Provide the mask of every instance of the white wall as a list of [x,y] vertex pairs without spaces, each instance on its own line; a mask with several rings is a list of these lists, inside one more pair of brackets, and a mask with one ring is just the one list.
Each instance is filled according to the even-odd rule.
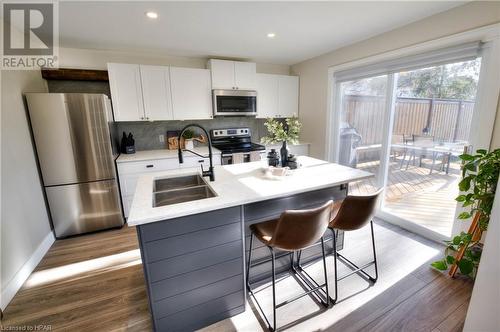
[[46,252],[54,240],[50,227],[39,175],[27,120],[25,105],[22,94],[26,92],[47,92],[46,85],[39,71],[2,71],[1,84],[1,220],[1,265],[0,278],[1,292],[0,305],[2,311]]
[[[495,23],[500,22],[500,2],[473,2],[450,10],[366,40],[311,59],[292,66],[291,73],[300,75],[300,104],[299,113],[303,126],[302,140],[311,142],[311,155],[315,157],[324,158],[326,129],[327,93],[328,80],[327,71],[329,67],[416,44]],[[494,139],[494,146],[500,146],[500,120],[497,120]]]
[[[469,332],[493,332],[500,331],[500,261],[499,257],[500,249],[500,191],[499,191],[496,196],[486,237],[477,277],[476,278],[470,303],[464,327],[464,331]],[[500,189],[500,181],[496,187]]]
[[[150,52],[146,53],[136,52],[127,52],[100,50],[65,48],[60,48],[59,53],[59,67],[64,68],[103,69],[107,69],[107,62],[130,63],[146,64],[155,65],[169,65],[181,67],[206,68],[208,58],[181,57],[177,56],[161,55],[155,55]],[[265,64],[257,63],[257,72],[275,74],[283,74],[288,75],[290,71],[290,66],[286,65]]]

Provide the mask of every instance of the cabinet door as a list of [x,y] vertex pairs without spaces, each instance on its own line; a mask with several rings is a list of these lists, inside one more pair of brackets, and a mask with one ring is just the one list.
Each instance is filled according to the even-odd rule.
[[108,63],[108,73],[115,121],[138,121],[145,120],[142,91],[141,86],[140,69],[139,65],[131,64],[124,64]]
[[182,68],[170,67],[173,114],[175,120],[202,119],[211,119],[212,117],[210,70],[206,69]]
[[209,61],[209,64],[211,71],[212,89],[235,89],[235,67],[233,61],[213,59]]
[[279,89],[278,98],[279,100],[278,113],[280,117],[287,117],[298,116],[299,89],[299,78],[296,76],[291,76],[279,75]]
[[256,64],[248,62],[234,62],[234,69],[235,85],[237,89],[242,90],[256,90]]
[[173,118],[170,84],[170,78],[169,67],[163,66],[151,66],[141,65],[140,68],[142,87],[144,106],[144,111],[146,120],[172,120]]
[[257,88],[257,118],[273,118],[278,116],[278,76],[269,74],[256,74]]

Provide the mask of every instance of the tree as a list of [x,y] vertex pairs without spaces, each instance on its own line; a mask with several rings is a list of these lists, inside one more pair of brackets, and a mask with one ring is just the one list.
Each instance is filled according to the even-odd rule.
[[[474,100],[477,88],[481,60],[479,58],[473,60],[443,65],[403,72],[399,73],[397,85],[397,97],[432,98]],[[387,75],[379,76],[347,82],[342,84],[344,94],[349,95],[376,96],[381,97],[386,95],[387,79]]]
[[480,66],[480,58],[474,60],[444,65],[404,72],[399,74],[398,85],[398,97],[442,98],[445,99],[455,99],[474,100],[476,92]]

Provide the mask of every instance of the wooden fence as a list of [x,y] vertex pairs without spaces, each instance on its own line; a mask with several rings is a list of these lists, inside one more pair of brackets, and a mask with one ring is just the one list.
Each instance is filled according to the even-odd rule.
[[[437,140],[445,142],[468,141],[474,105],[474,101],[470,101],[446,99],[416,98],[397,98],[395,112],[393,134],[398,135],[421,135],[426,127],[430,135]],[[366,145],[378,144],[382,142],[382,132],[385,109],[385,97],[346,95],[343,100],[343,110],[342,121],[347,122],[351,127],[355,128],[361,137],[361,146]]]

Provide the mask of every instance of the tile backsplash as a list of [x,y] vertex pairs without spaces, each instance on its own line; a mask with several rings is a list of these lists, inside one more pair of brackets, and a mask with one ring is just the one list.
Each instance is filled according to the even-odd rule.
[[[174,121],[135,122],[116,122],[114,130],[117,142],[120,140],[123,132],[132,133],[134,137],[136,146],[136,150],[143,150],[162,149],[167,147],[166,136],[167,131],[180,130],[189,123],[195,123],[200,125],[208,131],[212,129],[227,128],[232,128],[247,127],[251,129],[252,135],[252,141],[258,143],[261,137],[266,135],[267,131],[264,125],[265,119],[259,119],[247,117],[224,117],[210,120]],[[160,142],[159,135],[164,135],[165,142]],[[191,128],[197,133],[199,133],[196,127]]]
[[[210,120],[174,121],[138,122],[116,122],[111,130],[114,137],[116,147],[119,147],[119,143],[123,132],[127,133],[131,132],[135,137],[136,150],[140,150],[161,149],[166,148],[166,132],[172,130],[180,130],[189,123],[196,123],[202,126],[208,131],[212,129],[239,127],[250,127],[252,134],[252,141],[259,143],[261,137],[266,135],[267,131],[264,125],[265,119],[258,119],[250,117],[223,117]],[[49,92],[70,93],[102,93],[110,96],[109,86],[108,82],[82,81],[56,80],[48,80],[48,88]],[[160,142],[159,135],[165,135],[165,142]],[[197,132],[195,128],[192,129]]]

